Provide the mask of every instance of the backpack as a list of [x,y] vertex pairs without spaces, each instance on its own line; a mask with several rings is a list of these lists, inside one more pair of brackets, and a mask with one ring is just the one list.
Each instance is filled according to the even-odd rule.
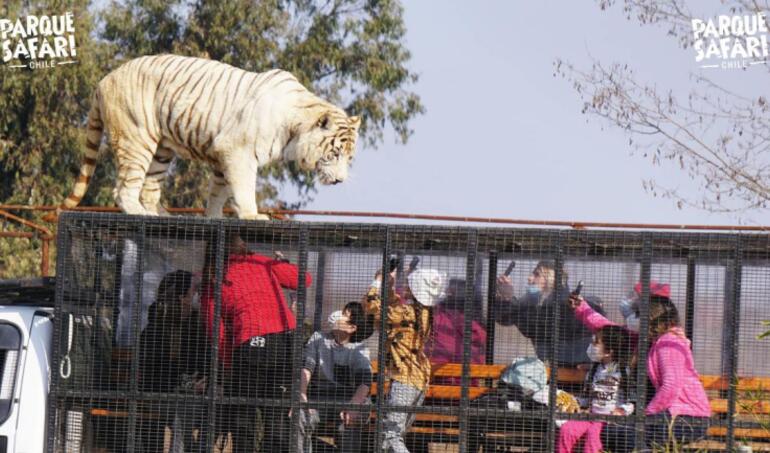
[[498,386],[503,391],[508,391],[510,395],[514,399],[526,401],[529,400],[547,406],[549,389],[547,382],[547,377],[546,368],[543,362],[535,357],[521,357],[515,359],[510,365],[503,370]]

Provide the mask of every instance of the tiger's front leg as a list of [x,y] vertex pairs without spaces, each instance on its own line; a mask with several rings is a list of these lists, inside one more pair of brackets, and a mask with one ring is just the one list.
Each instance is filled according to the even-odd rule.
[[229,156],[240,156],[244,158],[242,159],[231,157],[227,158],[224,163],[224,176],[233,194],[233,206],[239,219],[258,220],[269,220],[269,217],[258,212],[256,200],[256,181],[258,165],[255,157],[246,152],[239,153],[235,150]]

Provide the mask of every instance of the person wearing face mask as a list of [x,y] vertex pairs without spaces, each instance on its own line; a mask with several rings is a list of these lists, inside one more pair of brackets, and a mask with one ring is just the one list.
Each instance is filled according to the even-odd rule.
[[[397,295],[394,287],[395,271],[388,276],[389,292],[390,297],[386,311],[386,342],[384,346],[386,353],[384,373],[391,381],[387,404],[391,406],[420,406],[424,399],[431,373],[431,364],[423,348],[431,332],[432,320],[432,308],[437,302],[445,297],[446,274],[433,269],[423,269],[419,268],[408,274],[406,287],[403,296]],[[414,419],[413,414],[401,412],[388,412],[383,423],[383,441],[382,450],[391,453],[408,453],[403,437]],[[379,328],[382,303],[380,299],[381,275],[379,271],[364,300],[365,311],[372,317],[373,325]]]
[[[301,401],[330,401],[347,402],[351,404],[369,404],[369,391],[372,380],[372,373],[369,350],[361,343],[373,333],[373,326],[368,322],[362,306],[359,302],[350,302],[340,311],[335,311],[329,318],[330,332],[317,331],[311,337],[305,347],[303,368],[301,373],[300,390]],[[335,442],[340,452],[347,453],[357,453],[365,449],[361,441],[361,430],[369,414],[346,410],[308,409],[300,412],[299,437],[297,447],[297,452],[312,452],[312,436],[317,426],[325,421],[336,421],[338,425]]]
[[[639,317],[640,310],[641,282],[637,282],[630,294],[619,301],[619,308],[624,318],[625,322],[624,328],[628,329],[631,336],[633,349],[635,354],[638,344],[638,335],[640,322]],[[607,325],[618,325],[605,317],[603,313],[596,312],[582,297],[570,296],[569,301],[569,305],[574,311],[576,318],[593,332]],[[652,280],[650,282],[650,296],[670,298],[670,285]]]
[[[637,282],[633,289],[626,297],[622,298],[619,304],[619,308],[624,319],[627,327],[630,331],[638,333],[640,324],[639,313],[639,301],[641,297],[642,287],[641,282]],[[665,283],[661,283],[651,279],[650,284],[650,295],[670,298],[670,285]]]
[[[672,445],[680,445],[696,441],[705,437],[711,413],[710,404],[695,367],[690,342],[686,337],[679,320],[678,310],[669,297],[650,295],[649,312],[648,337],[650,342],[646,364],[647,375],[653,387],[651,394],[652,398],[646,405],[645,413],[648,417],[644,430],[644,444],[649,448]],[[636,441],[636,428],[629,425],[610,423],[602,433],[602,442],[613,452],[634,452]]]
[[[586,351],[593,364],[586,377],[585,386],[588,397],[579,399],[581,407],[588,407],[590,413],[604,415],[630,415],[634,409],[634,405],[627,401],[628,389],[627,368],[632,356],[630,335],[627,330],[618,326],[607,325],[597,331],[591,344]],[[585,437],[583,453],[597,453],[603,450],[601,439],[601,432],[605,424],[603,421],[570,420],[560,427],[557,449],[557,453],[571,453],[580,438]]]
[[[528,282],[524,295],[515,297],[511,277],[500,276],[497,281],[497,302],[494,308],[495,321],[504,326],[516,325],[521,334],[531,340],[537,356],[542,361],[549,360],[553,339],[553,325],[559,304],[567,300],[569,293],[566,272],[562,272],[562,285],[558,295],[555,289],[555,270],[553,261],[541,261],[536,266],[528,278]],[[586,354],[586,350],[592,339],[592,332],[576,319],[572,311],[562,309],[559,321],[559,338],[555,360],[557,366],[571,366],[591,362]],[[596,312],[603,313],[601,302],[592,298],[588,302]]]
[[[618,304],[625,323],[622,327],[627,329],[631,337],[633,356],[629,366],[629,387],[632,393],[631,398],[636,399],[635,395],[636,359],[636,352],[638,347],[639,329],[640,322],[639,318],[640,308],[639,304],[642,289],[641,282],[637,282],[631,291]],[[574,311],[576,318],[593,332],[605,326],[617,324],[606,318],[603,314],[596,311],[580,297],[570,297],[569,304]],[[670,297],[670,284],[650,280],[650,296]],[[651,398],[655,391],[648,379],[646,383],[647,391],[647,402]]]

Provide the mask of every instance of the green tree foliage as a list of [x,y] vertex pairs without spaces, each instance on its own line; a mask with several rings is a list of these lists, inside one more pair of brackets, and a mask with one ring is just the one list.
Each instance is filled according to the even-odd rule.
[[[411,119],[425,111],[418,96],[409,90],[418,77],[406,67],[410,57],[404,42],[405,31],[402,7],[397,0],[345,0],[325,1],[303,0],[113,0],[99,12],[90,0],[6,0],[0,7],[0,18],[24,17],[28,14],[49,15],[73,11],[76,20],[77,64],[47,69],[3,69],[0,73],[0,112],[0,204],[59,204],[72,188],[82,159],[85,141],[85,122],[93,89],[102,76],[129,59],[146,54],[170,53],[211,58],[257,72],[279,67],[293,72],[309,89],[363,119],[359,148],[373,148],[382,142],[385,129],[392,128],[399,143],[409,140]],[[208,185],[208,169],[196,163],[177,161],[164,191],[165,206],[204,207]],[[295,186],[301,196],[299,206],[309,201],[315,189],[314,177],[295,168],[276,165],[263,169],[257,196],[261,205],[287,206],[279,198],[279,188],[286,183]],[[111,154],[102,155],[82,205],[113,205],[112,190],[115,172]],[[23,240],[0,240],[6,276],[16,276],[39,264],[39,251],[26,249]],[[19,229],[6,223],[5,230]]]
[[[85,138],[83,125],[92,89],[103,73],[101,62],[110,60],[103,47],[90,37],[93,21],[87,0],[62,1],[46,0],[29,1],[11,0],[0,4],[0,18],[14,19],[31,15],[58,15],[69,11],[74,12],[77,49],[76,64],[46,69],[0,67],[0,194],[0,202],[6,204],[47,204],[60,202],[70,188],[79,167]],[[41,242],[37,239],[0,239],[0,278],[39,274]],[[111,191],[108,184],[99,184],[89,195],[88,203],[111,203]],[[0,231],[31,231],[13,222],[3,222]],[[108,166],[100,169],[98,177],[104,179]],[[7,64],[24,64],[24,61],[13,60]]]

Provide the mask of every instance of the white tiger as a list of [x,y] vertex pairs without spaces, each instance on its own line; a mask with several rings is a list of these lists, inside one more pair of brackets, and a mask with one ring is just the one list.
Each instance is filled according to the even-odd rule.
[[234,208],[240,219],[268,219],[257,210],[255,195],[257,168],[277,159],[297,161],[302,169],[316,171],[322,184],[338,184],[346,179],[349,165],[354,156],[360,121],[358,117],[348,117],[343,110],[319,98],[305,88],[291,73],[277,69],[262,73],[249,72],[217,61],[172,55],[143,56],[127,62],[103,78],[94,92],[88,119],[86,155],[72,193],[58,210],[76,207],[85,193],[94,170],[103,133],[117,160],[118,175],[114,191],[116,203],[128,214],[156,215],[164,212],[160,206],[161,186],[173,157],[207,161],[213,170],[206,216],[219,217],[228,198],[232,195]]

